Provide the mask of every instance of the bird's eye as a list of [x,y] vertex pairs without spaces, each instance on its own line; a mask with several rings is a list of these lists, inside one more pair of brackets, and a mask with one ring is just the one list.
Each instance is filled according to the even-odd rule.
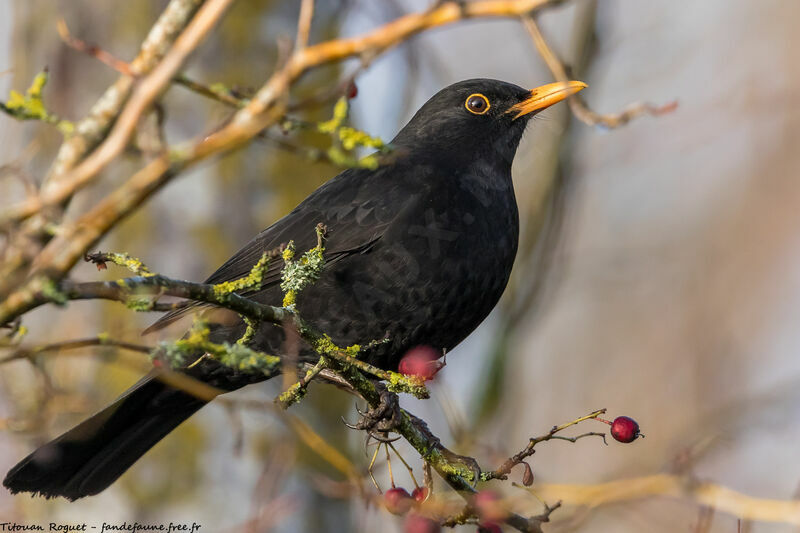
[[479,115],[485,114],[489,110],[491,106],[487,97],[482,94],[476,93],[470,95],[465,102],[465,106],[468,111],[474,114]]

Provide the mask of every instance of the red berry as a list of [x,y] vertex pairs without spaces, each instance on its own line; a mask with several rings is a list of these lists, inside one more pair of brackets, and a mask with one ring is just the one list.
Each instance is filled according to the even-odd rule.
[[357,97],[358,93],[358,88],[354,81],[350,81],[350,82],[347,87],[346,92],[346,97],[349,99],[353,99]]
[[391,488],[384,493],[384,505],[389,512],[396,515],[403,515],[409,511],[414,501],[405,488]]
[[424,380],[431,380],[443,365],[436,360],[441,357],[441,353],[428,346],[419,346],[408,351],[403,357],[398,366],[399,373],[416,376]]
[[473,504],[481,520],[491,523],[501,521],[506,517],[508,513],[503,502],[501,497],[495,492],[489,490],[485,490],[478,493],[473,500]]
[[439,523],[426,517],[412,513],[406,518],[404,525],[404,533],[441,533],[441,527]]
[[427,487],[417,487],[412,491],[411,495],[414,500],[419,503],[423,503],[427,499],[429,491]]
[[640,436],[638,423],[632,419],[626,416],[618,416],[611,424],[611,434],[615,440],[624,443],[630,443]]
[[479,524],[478,529],[478,533],[502,533],[502,529],[497,523],[491,522],[484,522]]

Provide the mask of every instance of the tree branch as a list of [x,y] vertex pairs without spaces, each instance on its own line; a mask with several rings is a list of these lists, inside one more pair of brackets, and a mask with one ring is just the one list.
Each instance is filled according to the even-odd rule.
[[[644,115],[658,116],[672,112],[677,108],[677,100],[660,106],[641,102],[631,104],[620,112],[613,114],[600,114],[590,109],[580,95],[573,95],[568,98],[568,103],[574,115],[580,120],[590,126],[600,126],[611,129],[623,126],[635,118]],[[521,17],[522,22],[532,39],[540,55],[544,60],[556,81],[564,82],[569,80],[566,68],[546,41],[533,16],[529,14]]]
[[150,73],[138,83],[131,97],[122,110],[108,136],[93,153],[72,170],[58,180],[47,183],[39,196],[10,207],[3,216],[3,220],[19,220],[31,216],[46,206],[53,206],[61,203],[92,181],[105,166],[122,152],[130,139],[140,118],[160,96],[189,56],[209,33],[220,19],[233,0],[207,0],[177,39],[163,59]]

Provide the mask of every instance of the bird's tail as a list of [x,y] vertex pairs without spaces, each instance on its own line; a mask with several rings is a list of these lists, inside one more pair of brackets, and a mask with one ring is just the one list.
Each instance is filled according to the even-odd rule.
[[47,497],[61,496],[72,500],[99,493],[109,486],[154,445],[208,402],[151,377],[144,379],[111,405],[54,440],[37,449],[9,471],[2,484],[13,493],[30,492]]

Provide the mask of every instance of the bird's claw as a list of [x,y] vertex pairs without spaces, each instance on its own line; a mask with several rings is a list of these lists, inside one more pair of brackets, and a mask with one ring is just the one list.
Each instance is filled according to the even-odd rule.
[[[381,442],[387,441],[386,434],[394,430],[398,425],[401,419],[401,415],[398,396],[394,393],[382,388],[380,395],[380,404],[376,407],[363,412],[357,408],[360,419],[354,424],[345,423],[349,428],[359,430],[366,430],[371,437]],[[377,435],[382,433],[384,436]]]

